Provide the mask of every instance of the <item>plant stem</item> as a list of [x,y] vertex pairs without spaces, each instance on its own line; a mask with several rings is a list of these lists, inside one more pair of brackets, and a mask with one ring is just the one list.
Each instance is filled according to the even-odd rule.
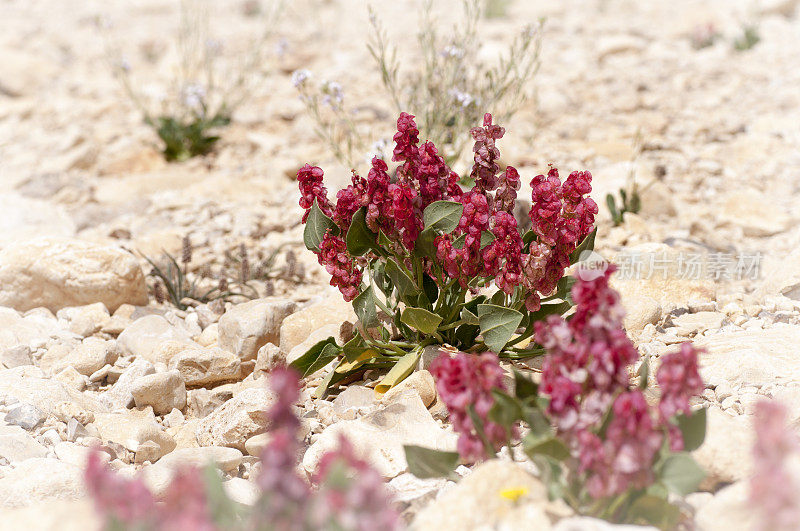
[[449,281],[445,286],[441,288],[434,312],[438,313],[447,295],[449,295],[449,292],[455,282],[457,282],[457,277]]
[[462,290],[459,295],[457,300],[453,306],[445,322],[450,322],[455,318],[464,302],[466,296],[467,290]]
[[374,280],[371,273],[371,269],[367,268],[370,285],[373,293],[373,298],[380,309],[384,311],[388,315],[392,315],[394,312],[386,306],[386,304],[380,300],[380,298],[376,295],[377,291],[374,284]]
[[461,325],[467,323],[463,320],[458,320],[447,325],[441,326],[437,329],[440,331],[444,331],[456,328]]

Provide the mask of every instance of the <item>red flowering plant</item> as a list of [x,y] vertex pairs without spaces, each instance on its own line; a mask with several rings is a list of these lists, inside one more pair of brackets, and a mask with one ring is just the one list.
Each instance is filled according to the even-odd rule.
[[422,142],[413,116],[403,112],[398,119],[392,160],[399,164],[393,177],[385,161],[375,157],[366,179],[353,172],[352,184],[337,193],[337,203],[329,201],[321,169],[307,164],[298,172],[306,247],[314,252],[347,302],[351,300],[359,320],[357,336],[344,345],[337,345],[333,337],[318,343],[292,365],[306,376],[336,360],[336,367],[324,384],[321,391],[356,372],[371,368],[391,368],[377,390],[386,390],[411,372],[426,345],[447,344],[464,351],[477,352],[493,351],[502,358],[520,359],[544,353],[542,349],[531,343],[537,321],[570,309],[566,270],[583,250],[593,248],[596,204],[588,195],[591,190],[591,173],[574,171],[562,183],[555,167],[533,179],[532,206],[528,214],[534,227],[523,235],[513,214],[521,176],[511,165],[501,170],[497,144],[506,132],[486,113],[482,127],[472,128],[474,163],[468,178],[475,186],[464,190],[432,142]]
[[648,383],[648,363],[641,365],[639,383],[631,382],[631,372],[639,354],[621,326],[624,313],[618,294],[607,283],[615,268],[612,264],[601,277],[578,281],[571,290],[576,310],[568,319],[555,315],[535,324],[536,341],[547,350],[538,383],[516,371],[513,395],[505,390],[498,358],[492,354],[442,354],[431,366],[439,395],[447,406],[455,430],[459,433],[458,454],[411,447],[406,449],[411,471],[423,476],[450,475],[460,459],[472,461],[493,457],[502,446],[521,442],[522,451],[535,463],[553,498],[562,498],[578,512],[618,522],[645,523],[672,529],[680,517],[680,510],[667,499],[670,494],[685,495],[694,491],[704,475],[689,453],[701,445],[705,435],[705,409],[691,410],[689,401],[705,388],[698,371],[697,350],[687,342],[678,351],[662,356],[655,378],[661,393],[657,401],[647,401],[644,393]]

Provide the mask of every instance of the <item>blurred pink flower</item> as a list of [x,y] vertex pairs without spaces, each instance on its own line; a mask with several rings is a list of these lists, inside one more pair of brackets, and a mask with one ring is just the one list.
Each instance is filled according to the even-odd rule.
[[[269,383],[276,400],[267,413],[271,438],[261,454],[261,472],[255,481],[261,492],[250,513],[242,513],[241,529],[281,531],[309,531],[315,529],[339,529],[343,531],[394,530],[399,528],[400,520],[382,478],[367,462],[356,457],[350,444],[343,438],[338,449],[323,455],[315,479],[320,483],[316,490],[298,471],[298,459],[302,449],[297,434],[301,424],[294,411],[299,397],[300,383],[296,371],[280,367],[270,374]],[[158,503],[141,479],[126,479],[118,475],[102,462],[98,450],[90,455],[85,475],[87,488],[104,520],[106,529],[134,529],[146,531],[214,531],[218,530],[207,495],[207,487],[199,468],[187,468],[177,471]]]
[[96,507],[102,516],[106,527],[110,528],[115,522],[127,525],[146,523],[154,526],[157,520],[155,499],[140,479],[125,479],[114,472],[101,460],[101,450],[94,449],[89,455],[84,476],[88,492],[93,499]]
[[400,529],[401,520],[398,513],[392,506],[392,500],[387,490],[382,477],[370,464],[356,456],[353,447],[346,438],[341,436],[338,450],[328,452],[322,456],[313,481],[320,487],[312,510],[314,520],[320,528],[331,529],[344,529],[358,531],[369,531],[376,529],[391,531]]
[[580,280],[572,287],[572,297],[576,304],[574,316],[568,321],[559,316],[550,316],[547,321],[536,323],[536,341],[547,349],[548,353],[543,363],[541,392],[552,397],[548,411],[553,417],[557,427],[563,432],[581,430],[598,422],[616,394],[628,388],[629,382],[628,368],[638,357],[638,353],[622,328],[623,310],[617,293],[608,285],[608,279],[615,269],[612,265],[604,275],[592,280]]
[[698,367],[698,351],[691,343],[687,342],[681,345],[679,351],[668,354],[662,357],[661,362],[656,374],[656,379],[661,391],[661,396],[659,404],[659,410],[663,420],[667,420],[679,413],[690,414],[690,398],[703,392],[704,386]]
[[218,528],[213,522],[207,500],[205,485],[201,472],[198,468],[185,468],[178,471],[172,479],[163,496],[163,503],[159,504],[159,529],[163,531],[213,531]]
[[789,458],[798,458],[799,449],[797,435],[786,426],[786,408],[776,401],[762,400],[756,403],[754,419],[754,427],[756,438],[753,450],[754,464],[754,474],[751,480],[750,499],[760,516],[758,527],[759,531],[785,531],[796,530],[800,519],[800,485],[797,477],[792,475],[788,467]]

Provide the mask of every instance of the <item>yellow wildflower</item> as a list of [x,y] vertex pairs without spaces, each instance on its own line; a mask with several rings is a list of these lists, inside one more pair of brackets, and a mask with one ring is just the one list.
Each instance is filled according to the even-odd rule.
[[510,488],[507,488],[500,491],[500,496],[514,502],[518,501],[522,497],[529,493],[529,489],[526,487],[514,487]]

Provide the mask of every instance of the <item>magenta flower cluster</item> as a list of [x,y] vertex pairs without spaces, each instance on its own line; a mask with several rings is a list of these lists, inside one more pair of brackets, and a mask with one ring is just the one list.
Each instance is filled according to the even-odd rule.
[[[399,528],[400,520],[379,474],[364,461],[358,458],[347,441],[343,439],[339,449],[324,454],[312,483],[298,473],[297,459],[302,447],[297,435],[300,423],[294,411],[299,395],[299,378],[291,369],[277,369],[271,373],[270,384],[276,399],[273,407],[266,413],[270,422],[271,439],[261,455],[261,472],[256,480],[261,493],[250,513],[242,517],[240,529],[263,529],[265,525],[276,531],[308,531],[316,529],[336,529],[362,531],[378,528],[391,531]],[[158,500],[139,478],[127,479],[116,474],[102,462],[99,450],[90,454],[85,476],[87,488],[104,520],[106,529],[123,528],[165,531],[215,531],[220,529],[212,512],[204,482],[199,469],[189,468],[178,471],[162,496]]]
[[382,476],[367,462],[356,455],[352,446],[346,438],[341,436],[338,450],[328,452],[322,456],[314,482],[320,485],[319,494],[316,499],[314,514],[317,529],[327,528],[366,531],[377,529],[390,531],[400,529],[401,523],[399,516],[391,507],[391,499],[388,494]]
[[[437,236],[435,255],[425,258],[425,270],[441,285],[455,279],[464,288],[473,277],[494,278],[497,286],[510,295],[520,285],[526,292],[526,307],[531,311],[538,310],[541,296],[553,291],[569,263],[569,255],[593,229],[597,206],[588,195],[591,190],[591,173],[574,171],[562,184],[555,169],[533,179],[532,207],[529,213],[536,238],[527,253],[513,213],[521,177],[511,165],[501,170],[496,142],[504,136],[506,130],[493,122],[491,114],[484,115],[483,127],[472,128],[474,160],[470,175],[476,184],[467,192],[459,186],[457,174],[450,169],[432,142],[420,143],[418,129],[412,115],[402,112],[398,119],[392,161],[400,163],[395,180],[389,177],[387,163],[375,157],[366,180],[353,171],[352,184],[338,193],[335,206],[330,202],[322,182],[322,169],[306,164],[297,174],[301,195],[300,204],[306,211],[303,222],[315,201],[325,215],[332,218],[342,234],[346,233],[355,212],[365,206],[367,226],[374,232],[383,232],[401,255],[411,253],[424,226],[423,211],[433,202],[443,200],[460,202],[464,207],[457,229],[453,233]],[[342,236],[327,236],[317,257],[332,276],[331,284],[339,288],[346,300],[352,300],[360,289],[361,275],[355,260],[339,251],[345,247]],[[492,242],[482,244],[482,236],[488,232],[495,238]]]
[[299,525],[304,519],[300,516],[305,512],[312,493],[310,484],[296,473],[297,457],[301,450],[301,444],[297,437],[300,423],[293,409],[299,398],[300,387],[297,375],[288,369],[276,369],[270,375],[270,387],[275,397],[275,402],[267,413],[270,424],[271,439],[261,452],[261,472],[255,480],[262,493],[255,507],[255,517],[270,521],[276,530],[285,531],[303,528]]
[[[533,224],[533,229],[538,238],[537,250],[532,243],[530,257],[543,263],[534,288],[541,293],[549,293],[554,289],[570,263],[569,256],[579,244],[593,229],[595,215],[598,213],[598,206],[588,195],[591,191],[591,175],[588,171],[572,172],[562,184],[557,169],[551,168],[546,176],[542,175],[535,177],[531,183],[532,191],[532,206],[529,215]],[[538,300],[533,292],[533,298],[526,302],[530,310],[538,307]]]
[[140,479],[126,479],[113,472],[102,460],[98,450],[89,455],[85,476],[87,489],[103,517],[106,529],[114,529],[121,525],[125,528],[164,531],[186,531],[191,530],[210,531],[218,529],[212,522],[207,500],[199,470],[191,468],[182,469],[176,473],[163,496],[163,500],[160,504]]
[[[536,323],[536,340],[549,351],[543,363],[540,391],[550,399],[547,411],[556,427],[557,433],[567,441],[579,462],[580,472],[586,475],[586,485],[593,498],[601,498],[619,494],[632,487],[641,488],[653,483],[653,463],[665,437],[669,437],[671,450],[683,450],[683,439],[673,420],[678,413],[690,413],[689,400],[705,388],[698,372],[697,351],[691,344],[683,344],[679,351],[663,357],[656,379],[661,387],[661,397],[656,409],[649,406],[640,390],[630,388],[630,370],[639,355],[622,328],[623,310],[618,293],[609,286],[609,278],[615,269],[612,265],[605,274],[594,280],[579,280],[571,291],[577,309],[569,321],[559,316],[550,316],[546,323]],[[603,438],[598,433],[610,407],[612,416]]]
[[628,368],[638,359],[638,352],[627,337],[622,327],[623,310],[617,293],[609,287],[608,280],[613,269],[613,265],[604,275],[592,281],[578,281],[571,290],[576,310],[569,322],[558,316],[550,316],[547,321],[536,323],[536,341],[549,351],[543,363],[541,391],[550,397],[549,412],[561,432],[577,432],[599,423],[620,389],[627,389],[629,382]]
[[786,408],[778,402],[763,400],[756,403],[754,419],[755,443],[753,448],[754,472],[750,485],[750,500],[759,513],[758,531],[787,531],[796,529],[800,518],[800,486],[796,476],[792,475],[788,466],[791,459],[799,455],[800,445],[795,433],[787,427]]
[[459,435],[457,446],[459,453],[465,460],[472,462],[490,457],[490,451],[485,445],[470,415],[470,408],[480,423],[485,438],[495,452],[517,434],[515,428],[508,434],[504,426],[489,420],[488,415],[495,402],[492,389],[504,390],[503,373],[496,355],[491,352],[477,355],[460,352],[453,356],[444,352],[432,363],[431,372],[435,379],[438,394],[448,408],[450,419],[455,430]]
[[358,294],[362,276],[362,272],[357,268],[353,259],[348,255],[345,242],[341,237],[335,236],[328,231],[320,244],[320,251],[317,258],[332,278],[331,285],[338,287],[346,301],[352,301]]
[[279,369],[271,373],[271,386],[277,400],[268,413],[271,424],[271,439],[261,455],[262,471],[257,481],[262,493],[253,517],[254,521],[270,522],[271,528],[280,531],[330,528],[361,531],[377,528],[391,530],[399,528],[399,517],[392,507],[381,476],[365,461],[358,458],[347,440],[342,438],[338,449],[323,455],[313,479],[316,490],[297,471],[297,456],[301,448],[296,434],[301,424],[292,409],[299,399],[299,378],[291,369]]
[[665,357],[661,363],[657,376],[657,381],[662,394],[659,408],[662,418],[667,419],[679,413],[688,413],[690,409],[689,396],[701,392],[704,387],[698,371],[697,357],[691,344],[683,343],[679,351]]

